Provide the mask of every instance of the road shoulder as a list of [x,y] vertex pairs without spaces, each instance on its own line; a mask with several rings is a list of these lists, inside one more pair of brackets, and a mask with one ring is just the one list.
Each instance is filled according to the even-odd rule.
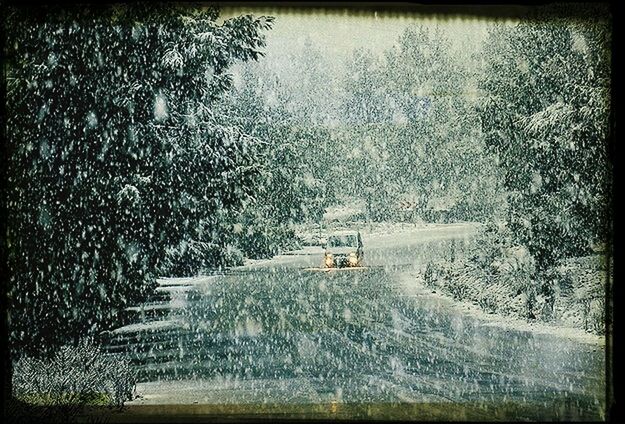
[[496,313],[488,313],[484,311],[477,305],[468,301],[462,301],[456,300],[438,290],[434,290],[425,286],[422,276],[419,272],[408,272],[398,275],[402,289],[406,291],[409,295],[430,297],[437,300],[457,312],[478,319],[483,322],[485,326],[495,326],[506,329],[531,332],[535,334],[547,335],[566,338],[583,343],[600,347],[604,347],[606,341],[605,336],[594,335],[577,328],[565,327],[542,322],[530,322],[512,317],[508,316],[504,316]]

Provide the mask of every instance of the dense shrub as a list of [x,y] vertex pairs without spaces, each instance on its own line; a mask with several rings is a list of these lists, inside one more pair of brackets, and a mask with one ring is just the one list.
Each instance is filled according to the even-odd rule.
[[605,334],[605,292],[607,279],[613,277],[606,268],[605,259],[603,255],[596,255],[562,261],[560,265],[552,270],[552,275],[555,282],[555,289],[557,297],[554,313],[556,318],[570,322],[587,331],[599,334]]
[[300,247],[299,241],[293,229],[283,226],[267,226],[260,228],[255,228],[251,229],[242,237],[238,240],[238,244],[243,252],[246,256],[254,259],[269,258],[285,250],[295,249]]
[[177,277],[193,276],[203,271],[214,269],[223,269],[229,267],[242,265],[244,260],[243,253],[237,248],[230,245],[222,246],[218,244],[209,242],[188,241],[184,241],[176,247],[167,249],[166,255],[159,268],[160,274],[164,276]]
[[13,393],[16,400],[34,406],[43,407],[47,421],[51,419],[50,413],[61,422],[67,421],[79,414],[86,405],[97,405],[121,408],[126,400],[133,400],[137,376],[130,363],[122,357],[103,353],[99,347],[90,340],[84,339],[76,346],[64,346],[59,349],[49,358],[37,358],[26,356],[21,357],[14,365],[13,382]]
[[601,256],[592,256],[564,262],[558,267],[552,268],[547,273],[533,274],[522,254],[517,249],[507,250],[489,266],[483,267],[473,262],[454,264],[443,262],[426,264],[422,280],[427,287],[439,289],[455,299],[473,302],[484,311],[524,319],[535,319],[545,322],[553,322],[577,328],[600,335],[605,333],[605,283],[607,278]]

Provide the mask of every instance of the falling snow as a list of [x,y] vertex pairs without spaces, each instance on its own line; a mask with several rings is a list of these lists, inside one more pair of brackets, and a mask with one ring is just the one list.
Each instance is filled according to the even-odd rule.
[[[14,396],[29,403],[82,402],[79,393],[98,393],[111,404],[322,404],[329,415],[362,418],[347,405],[399,404],[476,405],[486,408],[506,402],[530,406],[533,412],[508,411],[510,419],[603,419],[607,405],[605,363],[606,282],[612,282],[609,206],[612,200],[610,144],[610,22],[603,7],[584,11],[584,19],[558,18],[558,9],[535,8],[540,19],[495,20],[427,19],[420,15],[397,16],[379,11],[357,15],[276,13],[167,5],[153,10],[145,4],[38,17],[16,7],[8,16],[6,77],[8,309]],[[458,419],[451,408],[440,417]]]

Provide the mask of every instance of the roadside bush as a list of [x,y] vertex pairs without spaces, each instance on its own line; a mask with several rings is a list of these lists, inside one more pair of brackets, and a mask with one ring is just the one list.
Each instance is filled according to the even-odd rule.
[[454,264],[448,262],[428,263],[424,269],[423,280],[426,287],[439,289],[455,299],[473,302],[485,311],[525,319],[534,319],[582,329],[592,333],[601,335],[605,333],[605,284],[607,277],[603,257],[599,255],[569,259],[561,262],[559,266],[540,272],[536,271],[533,259],[526,249],[519,247],[507,247],[500,245],[496,249],[492,245],[475,248],[472,257],[467,261]]
[[467,259],[454,264],[449,262],[427,263],[424,272],[424,283],[427,287],[440,289],[455,299],[473,302],[485,311],[524,319],[555,323],[584,330],[599,335],[605,334],[605,286],[608,272],[604,255],[595,255],[561,260],[557,266],[540,271],[533,256],[526,247],[514,244],[507,225],[492,223],[484,226],[474,243]]
[[133,400],[137,377],[129,361],[119,356],[104,354],[100,348],[90,340],[84,339],[75,346],[63,346],[48,358],[21,357],[14,365],[13,380],[13,393],[16,400],[32,405],[47,407],[43,410],[53,414],[63,421],[70,419],[80,412],[85,406],[96,405],[121,408],[126,400]]
[[242,265],[244,258],[243,253],[238,249],[230,245],[222,246],[215,243],[196,241],[184,241],[176,247],[167,249],[166,255],[159,268],[161,275],[175,277],[183,277],[196,275],[205,268],[224,268],[234,266]]
[[585,329],[593,333],[601,335],[605,334],[605,299],[601,297],[597,297],[589,302],[588,309],[586,316],[585,325]]
[[238,244],[245,255],[250,258],[257,259],[270,258],[284,250],[296,249],[300,247],[300,243],[298,238],[293,230],[287,226],[281,225],[272,226],[268,225],[263,227],[250,227],[246,233],[238,240]]
[[201,250],[195,247],[193,242],[182,241],[177,247],[171,247],[166,250],[165,256],[159,267],[160,274],[164,276],[179,277],[196,275],[202,266],[204,253]]
[[562,261],[558,266],[551,269],[547,275],[551,280],[554,293],[553,319],[560,322],[580,328],[593,333],[601,335],[605,333],[605,286],[607,278],[604,255],[594,255],[585,257],[575,258]]
[[499,308],[499,304],[498,299],[494,292],[496,291],[494,286],[486,286],[479,296],[477,300],[480,307],[483,311],[490,313],[496,313]]
[[481,226],[472,249],[470,250],[469,255],[470,263],[483,270],[487,270],[502,256],[502,252],[507,248],[513,245],[512,239],[512,235],[508,227],[504,223],[496,222],[491,222]]
[[461,272],[457,272],[449,275],[450,279],[448,284],[447,289],[451,295],[454,299],[459,300],[466,299],[469,291],[469,286],[472,282],[466,273]]

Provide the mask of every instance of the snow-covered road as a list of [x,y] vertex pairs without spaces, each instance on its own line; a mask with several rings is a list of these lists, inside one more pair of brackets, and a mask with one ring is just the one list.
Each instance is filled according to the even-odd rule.
[[165,285],[190,287],[186,307],[171,309],[170,327],[117,332],[116,349],[131,352],[144,380],[137,388],[140,397],[129,405],[170,404],[361,404],[433,402],[454,403],[490,403],[515,402],[546,408],[543,418],[602,418],[605,405],[604,347],[564,337],[493,325],[483,318],[462,312],[418,284],[415,276],[429,259],[460,255],[476,229],[474,225],[465,224],[412,229],[399,234],[364,234],[367,268],[314,273],[321,261],[321,251],[302,252],[252,264],[220,277],[164,281]]

